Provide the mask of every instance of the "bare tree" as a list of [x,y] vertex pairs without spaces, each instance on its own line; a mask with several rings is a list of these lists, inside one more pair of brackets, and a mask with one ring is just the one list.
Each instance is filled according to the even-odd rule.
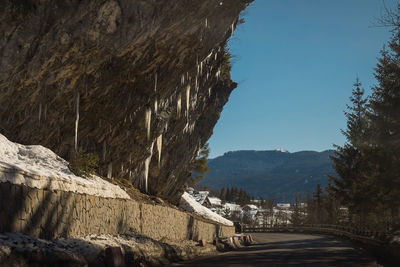
[[384,13],[380,18],[376,18],[377,23],[376,23],[372,26],[379,27],[399,27],[400,25],[400,3],[397,4],[397,8],[393,9],[388,7],[385,3],[385,1],[383,1]]

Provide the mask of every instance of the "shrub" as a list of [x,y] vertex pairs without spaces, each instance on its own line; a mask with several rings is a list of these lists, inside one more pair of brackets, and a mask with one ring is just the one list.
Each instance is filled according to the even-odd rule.
[[223,58],[221,66],[221,76],[225,79],[230,79],[230,74],[232,66],[231,63],[232,56],[228,50],[229,49],[225,48],[225,52]]
[[75,175],[80,176],[86,177],[90,175],[95,173],[95,170],[98,166],[99,159],[98,156],[92,153],[87,153],[82,150],[83,149],[79,149],[76,151],[72,151],[70,157],[69,168]]

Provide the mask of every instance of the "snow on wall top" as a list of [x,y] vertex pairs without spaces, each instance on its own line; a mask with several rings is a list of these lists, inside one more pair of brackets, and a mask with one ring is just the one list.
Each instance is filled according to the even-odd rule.
[[231,221],[224,218],[216,213],[213,212],[209,209],[203,206],[194,199],[191,195],[186,192],[183,193],[179,206],[185,210],[186,211],[193,212],[203,217],[204,218],[209,219],[222,224],[230,226],[233,226],[233,223]]
[[118,186],[112,184],[94,175],[89,178],[78,177],[71,172],[68,167],[68,162],[57,155],[49,149],[39,145],[23,145],[11,142],[4,136],[0,133],[0,182],[9,182],[13,184],[22,184],[34,188],[66,191],[110,198],[119,198],[128,199],[130,198],[126,192]]

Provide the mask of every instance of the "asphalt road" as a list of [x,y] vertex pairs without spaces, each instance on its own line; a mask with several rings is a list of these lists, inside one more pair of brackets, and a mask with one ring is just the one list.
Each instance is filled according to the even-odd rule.
[[373,259],[365,254],[360,250],[355,248],[348,242],[336,239],[332,237],[302,234],[280,233],[258,233],[252,235],[257,244],[239,251],[228,252],[217,256],[202,258],[190,261],[173,264],[172,266],[225,266],[320,266],[381,266]]

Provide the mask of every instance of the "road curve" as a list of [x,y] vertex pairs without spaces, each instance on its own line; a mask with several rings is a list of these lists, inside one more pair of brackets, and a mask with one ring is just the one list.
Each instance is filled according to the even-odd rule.
[[317,235],[282,233],[255,233],[251,235],[256,240],[257,244],[239,251],[234,251],[211,257],[201,258],[195,260],[177,263],[173,264],[172,266],[249,266],[381,266],[372,258],[366,255],[361,251],[355,248],[348,242],[331,237]]

